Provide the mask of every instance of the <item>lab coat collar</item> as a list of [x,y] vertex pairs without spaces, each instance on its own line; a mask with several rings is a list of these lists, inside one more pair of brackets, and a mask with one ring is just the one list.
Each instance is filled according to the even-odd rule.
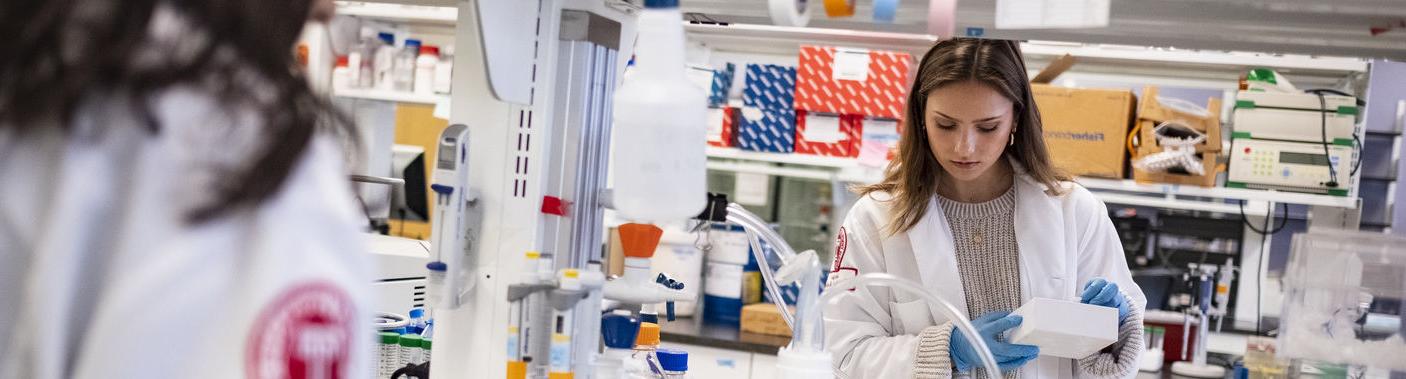
[[[1032,297],[1058,297],[1064,278],[1065,264],[1062,252],[1062,235],[1051,228],[1061,223],[1057,197],[1046,193],[1047,187],[1030,177],[1023,165],[1011,158],[1014,170],[1016,191],[1015,228],[1020,258],[1022,303]],[[907,234],[913,249],[922,284],[953,305],[966,317],[971,318],[956,261],[954,235],[939,203],[935,197],[930,200],[924,216]],[[934,316],[944,314],[933,304],[930,310]]]

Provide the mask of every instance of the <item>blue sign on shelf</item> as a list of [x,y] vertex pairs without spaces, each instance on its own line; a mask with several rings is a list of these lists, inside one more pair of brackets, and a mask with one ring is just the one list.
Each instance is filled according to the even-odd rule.
[[966,37],[982,37],[984,34],[984,28],[976,27],[967,27],[966,30]]

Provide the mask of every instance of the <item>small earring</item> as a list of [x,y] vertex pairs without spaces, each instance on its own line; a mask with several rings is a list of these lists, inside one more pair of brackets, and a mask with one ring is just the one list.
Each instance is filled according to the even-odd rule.
[[1008,146],[1014,146],[1014,132],[1010,134],[1010,140]]

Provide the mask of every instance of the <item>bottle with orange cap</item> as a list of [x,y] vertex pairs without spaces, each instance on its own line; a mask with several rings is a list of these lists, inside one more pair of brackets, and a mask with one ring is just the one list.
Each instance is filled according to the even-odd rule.
[[631,363],[626,365],[627,372],[634,378],[645,377],[651,378],[661,376],[663,372],[656,355],[660,341],[660,327],[657,323],[641,322],[639,328]]

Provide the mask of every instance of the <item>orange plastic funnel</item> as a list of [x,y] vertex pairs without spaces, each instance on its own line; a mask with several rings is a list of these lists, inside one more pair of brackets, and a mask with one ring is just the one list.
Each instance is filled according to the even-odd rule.
[[619,226],[619,231],[621,243],[626,257],[642,258],[652,258],[654,252],[662,235],[662,229],[654,225],[646,224],[629,223]]

